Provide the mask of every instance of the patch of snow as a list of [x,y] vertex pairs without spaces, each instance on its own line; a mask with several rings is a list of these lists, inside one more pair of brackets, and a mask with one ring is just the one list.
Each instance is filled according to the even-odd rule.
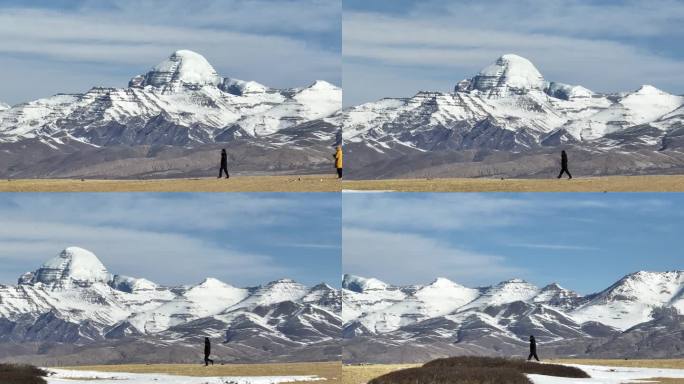
[[675,369],[645,368],[596,366],[568,364],[566,365],[583,369],[591,378],[566,378],[533,374],[527,375],[534,384],[572,384],[579,383],[614,384],[637,383],[644,383],[643,379],[659,377],[672,378],[684,378],[684,369]]
[[94,371],[66,370],[67,369],[45,368],[49,373],[47,380],[49,384],[61,384],[65,383],[78,384],[93,384],[116,383],[120,382],[128,384],[149,384],[154,383],[177,384],[272,384],[325,380],[325,379],[314,375],[270,376],[234,376],[200,377],[150,373],[121,373]]

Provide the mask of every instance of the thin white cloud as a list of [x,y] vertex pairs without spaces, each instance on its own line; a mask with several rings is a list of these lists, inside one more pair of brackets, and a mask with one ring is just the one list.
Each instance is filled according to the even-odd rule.
[[579,251],[598,250],[598,247],[576,245],[560,244],[536,243],[511,243],[507,246],[534,249],[556,250],[567,251]]
[[353,228],[344,226],[343,231],[343,269],[345,273],[359,274],[384,280],[394,284],[413,284],[424,283],[438,277],[446,277],[465,285],[480,285],[520,276],[527,271],[515,267],[504,257],[461,249],[443,241],[410,232],[394,232]]
[[[294,278],[302,281],[312,278],[307,271],[309,266],[290,262],[286,255],[263,250],[263,244],[277,244],[288,238],[294,243],[303,243],[303,235],[292,231],[307,230],[306,220],[319,220],[317,216],[339,214],[339,200],[323,198],[302,199],[287,195],[263,194],[85,194],[8,194],[3,198],[0,210],[0,263],[6,267],[0,270],[0,282],[14,282],[18,274],[34,269],[66,247],[74,245],[94,251],[112,273],[143,277],[164,284],[193,284],[206,277],[215,277],[236,285],[255,284],[282,277]],[[313,232],[319,236],[339,240],[339,229],[332,220],[331,225],[321,225]],[[240,234],[252,235],[255,240],[240,240]],[[318,270],[321,274],[330,275],[326,270]],[[315,251],[300,250],[308,255]],[[321,247],[320,252],[331,253]]]
[[524,200],[503,197],[491,198],[481,194],[421,194],[396,196],[390,195],[348,194],[343,196],[343,222],[346,227],[380,228],[396,230],[450,230],[468,227],[475,228],[481,228],[511,225],[518,220],[516,213],[530,209],[530,203]]
[[401,231],[447,231],[465,229],[480,229],[513,226],[540,217],[574,218],[584,209],[612,211],[626,211],[653,214],[669,214],[667,208],[673,205],[667,199],[657,198],[646,198],[637,200],[616,198],[612,195],[598,194],[585,194],[581,196],[574,194],[558,194],[552,199],[527,196],[513,197],[496,194],[469,193],[463,194],[449,194],[432,193],[428,194],[343,194],[343,222],[345,226],[361,228],[386,229]]
[[[240,251],[224,245],[219,246],[188,235],[113,227],[76,224],[27,221],[10,221],[1,220],[0,225],[0,262],[22,262],[29,269],[36,269],[43,263],[55,255],[62,249],[69,246],[79,246],[90,250],[96,254],[112,273],[144,277],[159,283],[170,284],[189,284],[196,283],[207,277],[208,271],[214,271],[217,277],[225,279],[227,282],[253,280],[270,277],[274,275],[286,276],[288,270],[277,265],[269,255]],[[13,281],[18,276],[0,276],[3,281]]]
[[[185,2],[171,2],[172,6],[159,2],[142,2],[120,1],[110,8],[86,7],[70,12],[28,8],[4,8],[0,14],[0,60],[4,63],[0,76],[3,85],[0,98],[11,103],[27,100],[18,96],[29,83],[40,82],[38,89],[47,89],[50,93],[30,93],[30,98],[46,97],[56,93],[84,91],[93,86],[125,86],[130,78],[149,69],[178,49],[190,49],[203,54],[221,75],[258,81],[274,87],[304,86],[318,79],[341,83],[341,55],[334,41],[318,41],[322,32],[332,40],[340,27],[339,10],[329,2],[293,2],[288,6],[282,2],[231,2],[205,1],[185,7]],[[51,77],[42,75],[40,69],[54,72]],[[33,77],[26,68],[34,69]]]
[[[346,11],[343,16],[345,106],[373,100],[384,90],[384,97],[411,96],[419,90],[450,90],[461,79],[469,77],[504,53],[517,53],[530,59],[548,80],[584,85],[596,91],[612,92],[635,89],[646,82],[672,92],[684,92],[684,82],[678,74],[684,70],[683,54],[663,55],[647,48],[648,44],[632,42],[635,37],[656,39],[660,36],[675,41],[683,34],[677,26],[684,22],[684,7],[683,3],[629,2],[624,8],[586,5],[579,2],[495,2],[425,2],[405,15],[384,15],[372,12]],[[375,82],[368,83],[369,72],[380,76]],[[445,83],[434,89],[436,78]]]

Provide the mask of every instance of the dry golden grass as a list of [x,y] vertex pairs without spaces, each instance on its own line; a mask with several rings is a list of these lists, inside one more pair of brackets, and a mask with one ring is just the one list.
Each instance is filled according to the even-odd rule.
[[563,179],[504,179],[466,178],[424,179],[354,180],[342,181],[342,189],[355,190],[389,190],[401,192],[649,192],[679,192],[684,191],[684,175],[664,175],[662,176],[616,176],[575,178],[571,180]]
[[346,365],[342,367],[342,379],[341,384],[364,384],[372,379],[390,372],[413,367],[419,367],[423,364],[385,364],[379,365],[373,364],[375,365],[349,366]]
[[668,369],[684,369],[684,359],[636,359],[632,360],[618,359],[552,359],[547,362],[554,363],[571,364],[592,365],[626,367],[659,368]]
[[644,379],[640,379],[644,382],[650,382],[662,384],[684,384],[684,379],[680,378],[648,378]]
[[72,179],[32,179],[0,180],[0,192],[339,192],[342,185],[335,175],[288,175],[286,176],[234,176],[229,179],[205,178],[130,180]]
[[341,362],[320,362],[318,363],[284,363],[262,364],[237,364],[215,365],[206,367],[200,364],[152,364],[104,365],[65,367],[58,367],[62,369],[70,369],[88,371],[111,372],[140,373],[161,373],[174,375],[202,377],[225,376],[263,376],[314,375],[325,378],[326,380],[307,382],[312,383],[341,384]]

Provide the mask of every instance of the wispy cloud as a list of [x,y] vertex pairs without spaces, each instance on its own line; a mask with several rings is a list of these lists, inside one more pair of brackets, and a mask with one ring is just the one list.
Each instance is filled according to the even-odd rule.
[[[614,6],[583,1],[528,1],[517,2],[497,1],[480,2],[460,1],[430,1],[418,3],[406,13],[382,13],[357,9],[345,10],[343,17],[344,71],[345,105],[376,99],[384,89],[384,96],[410,96],[418,90],[429,90],[440,84],[436,90],[449,90],[461,79],[472,75],[504,53],[516,53],[532,59],[547,79],[583,85],[598,91],[624,91],[636,88],[648,82],[671,92],[684,93],[684,81],[678,75],[684,68],[684,53],[678,43],[684,35],[679,25],[684,21],[684,4],[676,1],[650,2],[626,1]],[[379,75],[375,82],[368,83],[368,73]]]
[[[62,92],[84,91],[92,86],[109,85],[124,86],[130,77],[145,71],[178,49],[194,50],[204,55],[222,75],[259,81],[277,87],[303,86],[318,79],[341,83],[340,24],[340,6],[334,2],[301,0],[292,2],[270,1],[199,1],[195,2],[167,1],[121,1],[110,2],[108,8],[89,1],[74,9],[31,8],[17,5],[0,9],[0,59],[4,64],[0,79],[3,84],[0,98],[10,102],[20,101],[14,92],[26,93],[27,79],[51,90],[50,94],[30,95],[36,97]],[[17,73],[25,75],[28,67],[34,75],[17,77]]]
[[387,195],[353,194],[355,195],[343,195],[343,202],[350,201],[350,204],[344,204],[343,219],[345,226],[354,227],[379,228],[397,230],[442,230],[457,229],[467,227],[490,227],[510,225],[516,221],[516,213],[530,208],[530,203],[524,200],[503,197],[497,198],[490,198],[480,194],[460,194],[456,197],[448,195],[430,194],[403,195],[399,196]]
[[639,269],[668,270],[682,267],[670,249],[677,240],[674,223],[680,223],[684,217],[679,208],[683,200],[676,194],[579,194],[575,193],[489,194],[343,194],[343,272],[376,277],[391,283],[414,284],[428,281],[442,275],[465,285],[489,285],[513,277],[523,278],[540,286],[556,281],[564,284],[581,274],[584,284],[576,288],[586,292],[605,287],[609,281]]
[[[305,283],[334,282],[339,274],[339,255],[332,245],[339,244],[339,199],[326,195],[302,196],[291,194],[86,194],[5,194],[0,203],[0,282],[12,282],[23,272],[34,270],[65,247],[76,245],[86,248],[97,254],[112,273],[143,277],[165,284],[186,284],[195,283],[206,277],[215,277],[236,285],[250,285],[288,276]],[[281,245],[286,242],[293,244],[319,244],[320,248],[304,247],[289,249]],[[312,267],[311,260],[318,260],[317,264]]]
[[343,227],[343,269],[345,273],[359,274],[382,279],[395,284],[413,284],[424,283],[438,277],[447,277],[462,284],[473,285],[491,284],[491,282],[519,276],[526,272],[521,268],[514,267],[505,257],[467,250],[452,245],[442,240],[408,232],[394,232]]
[[596,250],[600,249],[597,247],[576,245],[558,244],[531,243],[511,243],[506,246],[534,249],[556,250],[569,251],[577,251]]

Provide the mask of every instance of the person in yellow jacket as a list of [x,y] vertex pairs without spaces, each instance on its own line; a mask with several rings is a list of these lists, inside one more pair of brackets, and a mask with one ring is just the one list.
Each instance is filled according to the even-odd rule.
[[335,159],[335,167],[337,171],[338,178],[341,179],[343,174],[343,156],[342,147],[337,145],[336,152],[333,156]]

